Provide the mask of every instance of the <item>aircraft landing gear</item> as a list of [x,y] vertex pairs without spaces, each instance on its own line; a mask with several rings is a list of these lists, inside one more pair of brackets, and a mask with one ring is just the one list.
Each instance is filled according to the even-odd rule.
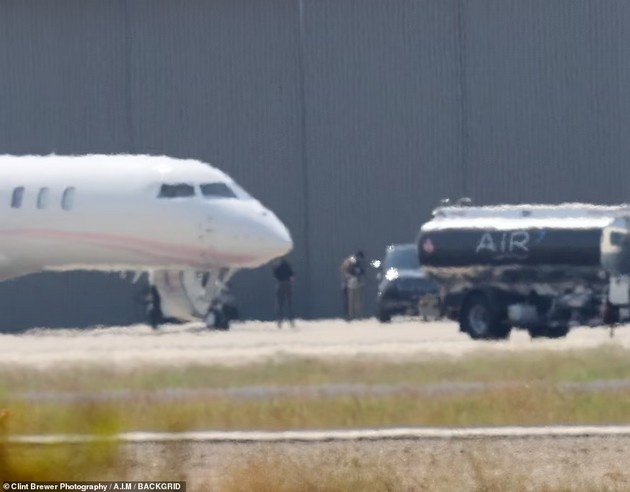
[[230,321],[238,318],[238,313],[229,294],[227,285],[230,279],[236,271],[224,268],[205,271],[176,271],[160,270],[151,272],[149,283],[150,290],[145,293],[142,302],[146,306],[145,315],[148,324],[155,328],[165,322],[179,322],[203,319],[208,328],[223,330],[229,329]]
[[235,308],[228,303],[229,299],[227,288],[227,283],[236,271],[226,269],[218,272],[211,272],[210,278],[204,287],[208,298],[212,300],[209,308],[204,319],[207,327],[219,330],[229,330],[230,326],[230,320],[235,318]]
[[219,330],[229,330],[230,324],[230,318],[226,314],[224,308],[212,308],[208,313],[205,318],[205,322],[207,327],[212,328]]

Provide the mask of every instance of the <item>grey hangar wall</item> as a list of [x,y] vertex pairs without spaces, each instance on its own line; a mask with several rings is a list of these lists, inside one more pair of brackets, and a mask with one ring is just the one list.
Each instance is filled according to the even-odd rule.
[[[629,201],[630,168],[630,4],[621,0],[190,0],[184,1],[0,0],[0,153],[144,153],[197,158],[224,169],[287,222],[296,243],[292,259],[297,272],[296,311],[300,316],[321,317],[340,315],[339,263],[343,256],[361,247],[371,257],[380,256],[387,243],[411,241],[440,198],[468,195],[478,203],[589,201],[607,203]],[[132,302],[138,287],[119,275],[80,273],[36,275],[0,284],[0,329],[18,329],[30,326],[78,326],[100,323],[129,323],[140,319],[141,309]],[[268,267],[238,274],[233,283],[244,315],[251,318],[273,317],[273,284]]]

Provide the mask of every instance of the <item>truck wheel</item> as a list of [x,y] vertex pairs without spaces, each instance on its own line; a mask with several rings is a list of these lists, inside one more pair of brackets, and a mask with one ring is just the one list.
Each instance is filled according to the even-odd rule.
[[528,329],[529,334],[533,338],[540,338],[544,337],[553,339],[565,337],[568,333],[571,328],[567,325],[560,325],[562,326],[547,327],[549,326],[533,328]]
[[548,328],[548,332],[547,336],[550,338],[561,338],[566,337],[570,329],[571,328],[567,325],[563,325],[559,326],[553,327]]
[[492,305],[488,296],[482,293],[475,293],[466,300],[460,314],[460,324],[462,331],[467,332],[472,339],[504,339],[508,337],[512,327],[505,323],[500,317],[498,308]]
[[390,313],[384,310],[378,310],[377,316],[378,320],[382,323],[387,323],[391,321],[391,317]]

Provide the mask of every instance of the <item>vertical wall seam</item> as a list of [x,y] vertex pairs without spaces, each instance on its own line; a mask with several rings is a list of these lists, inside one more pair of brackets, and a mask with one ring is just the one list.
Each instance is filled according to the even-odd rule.
[[[8,48],[8,33],[6,33],[4,18],[5,16],[3,11],[7,10],[4,2],[0,2],[0,69],[7,69],[9,66],[9,56],[7,55],[5,61],[5,53]],[[5,94],[0,94],[0,131],[3,135],[0,136],[1,140],[5,142],[8,141],[7,134],[9,130],[8,123],[3,113],[7,111],[4,108],[4,102]],[[0,149],[0,154],[6,153],[7,151],[6,147],[2,146]]]
[[302,172],[303,177],[302,182],[304,206],[303,234],[304,240],[304,254],[306,267],[306,271],[303,278],[308,279],[304,286],[304,291],[306,299],[304,317],[309,319],[312,315],[311,279],[313,278],[311,274],[310,231],[309,168],[307,141],[307,116],[305,82],[305,11],[304,0],[297,0],[298,8],[298,34],[299,38],[298,47],[298,72],[300,115],[300,129]]
[[127,139],[127,149],[128,153],[132,154],[136,152],[133,123],[132,84],[132,47],[131,24],[131,18],[129,4],[129,0],[121,0],[123,4],[124,19],[125,25],[125,68],[126,72],[125,76],[126,92],[125,96],[126,116],[126,124],[128,136]]
[[467,196],[469,191],[468,160],[468,153],[469,137],[468,133],[467,90],[466,64],[465,47],[465,35],[464,0],[457,0],[456,14],[457,16],[457,33],[459,72],[458,82],[459,86],[460,110],[460,131],[461,153],[461,196]]

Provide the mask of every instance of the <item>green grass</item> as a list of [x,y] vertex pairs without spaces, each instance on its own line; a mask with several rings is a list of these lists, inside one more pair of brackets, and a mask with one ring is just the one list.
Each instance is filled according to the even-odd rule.
[[[135,430],[176,431],[203,429],[278,429],[425,426],[581,424],[630,424],[630,390],[564,391],[559,383],[630,378],[630,351],[611,346],[596,349],[568,352],[533,351],[526,353],[494,355],[482,352],[461,358],[434,358],[417,362],[393,362],[362,359],[331,361],[293,359],[240,367],[145,368],[134,370],[121,370],[93,367],[39,371],[0,370],[0,409],[8,408],[7,431],[12,434],[63,433],[110,433]],[[505,386],[491,386],[484,391],[435,394],[410,391],[390,395],[368,394],[319,397],[315,394],[277,394],[255,399],[222,395],[194,394],[176,399],[156,399],[153,391],[171,388],[223,388],[253,386],[310,386],[330,383],[403,384],[413,387],[424,384],[468,381],[483,382],[510,382]],[[29,401],[21,396],[25,391],[65,392],[88,392],[88,396],[79,402],[55,401]],[[118,389],[138,391],[136,397],[102,400],[92,397],[100,391]]]
[[394,362],[381,359],[360,358],[331,361],[312,359],[288,359],[235,367],[216,366],[156,367],[145,367],[134,369],[121,369],[113,367],[85,366],[39,370],[20,368],[0,368],[0,394],[14,395],[30,391],[63,392],[93,392],[125,389],[129,390],[148,391],[170,388],[222,388],[252,386],[309,386],[336,383],[389,384],[402,383],[416,385],[443,382],[582,382],[630,378],[630,351],[611,345],[588,350],[557,352],[543,350],[509,354],[498,354],[481,351],[461,358],[441,356],[424,357],[421,361]]
[[[118,444],[112,441],[96,442],[78,446],[13,446],[7,443],[5,438],[9,434],[14,415],[6,411],[0,412],[0,482],[21,481],[91,480],[122,480],[126,475],[126,467],[120,456]],[[102,414],[93,415],[88,408],[73,412],[72,418],[82,420],[89,434],[110,434],[115,430],[102,421]]]
[[131,402],[121,401],[82,404],[14,402],[7,406],[11,412],[6,429],[12,434],[65,433],[93,433],[106,434],[111,432],[141,430],[152,431],[181,431],[205,429],[230,430],[265,429],[269,430],[414,426],[530,425],[557,424],[630,424],[630,391],[606,391],[590,393],[564,392],[546,385],[530,385],[491,390],[470,395],[460,394],[439,397],[414,394],[383,397],[373,396],[347,396],[331,398],[289,397],[249,400],[225,398],[198,398],[159,402],[146,399]]
[[[109,436],[121,431],[248,430],[267,430],[416,426],[534,425],[555,424],[630,424],[630,390],[564,391],[560,383],[630,379],[630,351],[609,345],[596,349],[568,352],[533,351],[515,354],[491,354],[482,352],[460,358],[434,357],[415,362],[360,359],[332,361],[294,359],[237,367],[201,366],[167,369],[160,367],[131,370],[90,366],[70,369],[36,370],[0,369],[0,480],[123,480],[135,477],[122,446],[109,442],[64,446],[34,446],[2,444],[2,435],[76,433]],[[531,490],[534,470],[511,468],[508,463],[498,466],[472,442],[469,450],[457,456],[458,473],[449,466],[438,468],[429,466],[412,481],[386,458],[359,460],[344,455],[297,457],[282,451],[253,452],[222,470],[219,484],[213,483],[213,491],[268,490],[288,491],[395,490]],[[254,386],[313,386],[344,383],[418,385],[467,381],[511,384],[473,393],[455,392],[432,395],[420,392],[327,397],[284,394],[255,399],[197,394],[174,400],[156,400],[153,391],[175,388],[215,389]],[[138,390],[137,397],[102,401],[89,397],[80,403],[63,400],[32,402],[20,396],[30,391],[96,394],[113,390]],[[161,459],[179,464],[164,468],[164,476],[148,478],[175,480],[187,478],[181,466],[188,456],[165,448]],[[588,482],[570,485],[565,489],[607,490],[600,477]],[[202,481],[190,484],[189,491],[208,490]],[[551,483],[544,490],[564,490]]]

